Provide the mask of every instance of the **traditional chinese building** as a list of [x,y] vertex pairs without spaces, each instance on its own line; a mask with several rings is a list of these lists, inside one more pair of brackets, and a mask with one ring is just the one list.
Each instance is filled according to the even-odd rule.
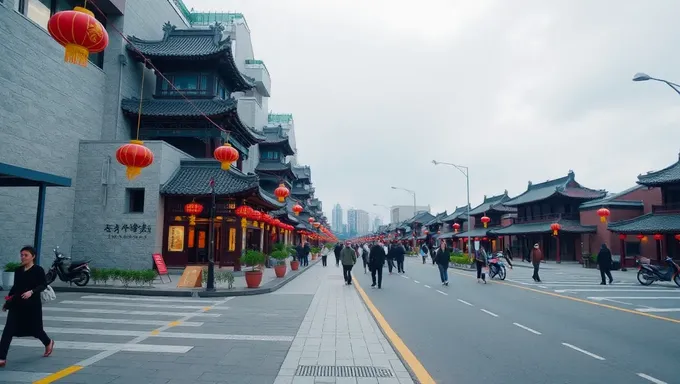
[[509,225],[507,217],[517,212],[517,208],[505,206],[504,202],[510,200],[507,190],[502,194],[489,197],[485,195],[482,203],[470,211],[470,216],[475,220],[471,230],[454,235],[464,243],[463,247],[467,246],[466,239],[468,236],[479,242],[488,252],[493,252],[504,249],[509,239],[506,240],[506,236],[498,235],[493,231],[501,228],[505,225]]
[[[578,261],[584,251],[583,244],[589,243],[588,237],[597,232],[596,226],[585,226],[580,223],[579,206],[586,201],[604,197],[607,193],[602,190],[589,189],[576,182],[574,172],[570,170],[567,176],[537,184],[529,182],[527,190],[518,196],[502,202],[503,206],[517,208],[517,217],[511,225],[490,231],[494,236],[516,236],[517,243],[509,244],[512,248],[514,254],[527,254],[533,245],[537,243],[543,251],[546,260],[563,260]],[[559,224],[557,236],[553,236],[553,224]]]
[[631,250],[629,243],[653,244],[653,254],[649,248],[639,251],[642,255],[659,262],[668,256],[676,259],[680,258],[680,158],[675,163],[661,170],[639,175],[637,183],[647,188],[658,188],[661,195],[660,205],[652,205],[650,210],[643,215],[625,220],[612,221],[608,226],[609,230],[622,236],[619,242],[623,243],[622,251]]
[[[467,231],[467,218],[468,206],[464,206],[462,207],[456,207],[453,212],[442,219],[443,224],[441,228],[442,233],[438,236],[438,240],[445,240],[450,243],[452,243],[451,239],[455,238],[456,235],[461,232]],[[454,246],[461,247],[463,246],[460,244],[453,243]],[[475,219],[471,217],[471,222]]]
[[442,232],[442,227],[444,226],[443,219],[449,214],[445,211],[435,215],[433,219],[428,222],[424,223],[424,227],[427,228],[428,232],[431,236],[432,240],[436,240]]
[[309,199],[311,199],[314,193],[314,189],[312,185],[311,175],[311,171],[310,167],[306,166],[295,166],[292,168],[296,179],[294,182],[293,188],[291,190],[291,196],[307,204]]
[[292,156],[294,152],[291,146],[288,138],[283,132],[282,127],[264,127],[265,140],[259,143],[259,150],[260,160],[254,172],[260,177],[260,182],[263,189],[267,191],[273,192],[280,184],[284,184],[290,190],[296,177],[292,169],[292,164],[286,161],[287,156]]

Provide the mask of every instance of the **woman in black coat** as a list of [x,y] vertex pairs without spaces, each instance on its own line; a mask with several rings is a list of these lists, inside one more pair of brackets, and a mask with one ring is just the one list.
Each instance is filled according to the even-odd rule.
[[11,289],[2,308],[3,311],[9,311],[0,342],[0,367],[4,367],[6,363],[6,357],[13,337],[20,337],[31,336],[39,339],[45,347],[44,357],[51,356],[55,342],[48,337],[43,328],[41,292],[46,289],[47,284],[43,268],[35,264],[36,252],[34,248],[29,245],[21,249],[21,267],[14,272],[14,284]]
[[601,285],[606,285],[605,278],[605,274],[609,280],[609,284],[613,284],[613,279],[611,274],[612,260],[612,254],[607,245],[603,243],[597,257],[597,262],[599,267],[601,278]]

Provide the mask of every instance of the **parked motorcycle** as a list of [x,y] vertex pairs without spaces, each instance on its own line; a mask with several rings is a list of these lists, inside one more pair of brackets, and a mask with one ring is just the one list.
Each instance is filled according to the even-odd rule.
[[506,276],[506,268],[504,262],[500,259],[503,257],[502,253],[497,253],[490,256],[488,260],[489,270],[489,278],[491,279],[497,276],[501,280],[505,280]]
[[666,257],[665,261],[668,267],[664,268],[649,264],[638,262],[638,270],[637,278],[640,284],[647,286],[656,281],[674,281],[680,288],[680,266],[676,263],[670,257]]
[[91,260],[83,261],[75,261],[68,263],[66,262],[72,259],[59,252],[59,247],[54,248],[55,259],[52,265],[46,274],[47,283],[50,284],[55,281],[57,277],[62,281],[76,284],[78,286],[86,286],[89,281],[91,272],[88,264]]

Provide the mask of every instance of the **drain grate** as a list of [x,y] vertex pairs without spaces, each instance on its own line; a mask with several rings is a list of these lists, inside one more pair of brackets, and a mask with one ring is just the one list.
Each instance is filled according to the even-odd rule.
[[387,378],[394,377],[393,372],[388,368],[384,368],[368,366],[347,366],[313,365],[299,365],[295,373],[296,376],[330,377],[358,377],[381,378]]

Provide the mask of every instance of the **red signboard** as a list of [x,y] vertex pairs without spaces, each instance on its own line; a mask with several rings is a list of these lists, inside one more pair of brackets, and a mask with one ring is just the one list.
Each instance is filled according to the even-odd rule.
[[153,259],[157,270],[159,275],[167,275],[168,273],[167,267],[161,254],[153,254]]

